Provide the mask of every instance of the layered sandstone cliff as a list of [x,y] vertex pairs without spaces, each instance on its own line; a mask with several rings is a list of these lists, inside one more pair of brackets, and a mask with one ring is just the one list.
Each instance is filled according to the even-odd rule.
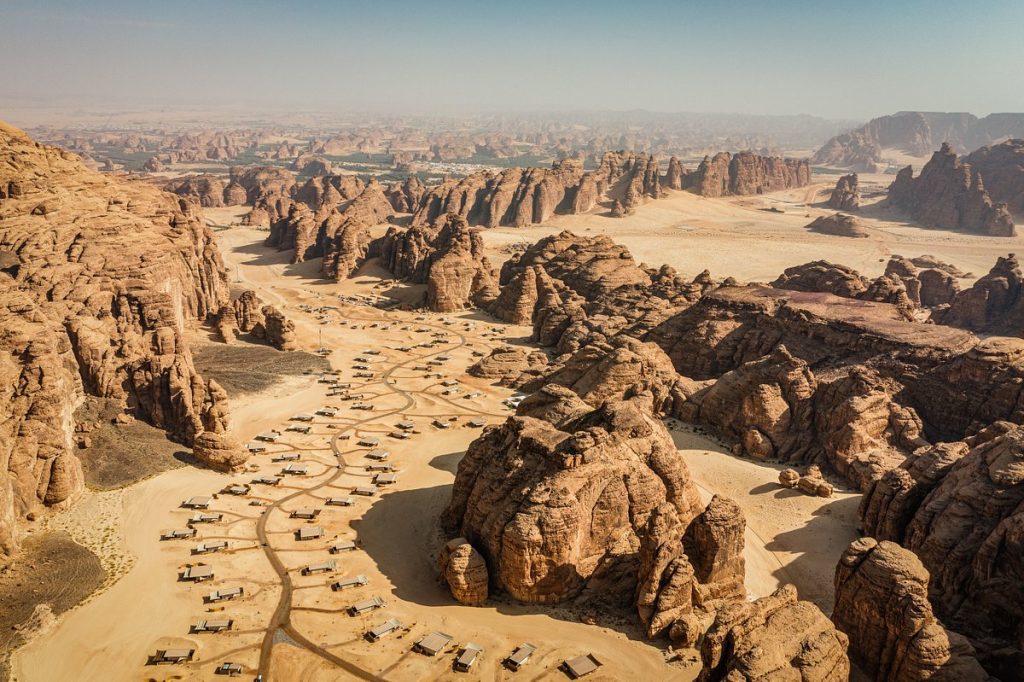
[[186,323],[216,313],[228,300],[226,278],[212,235],[188,202],[145,183],[129,182],[87,170],[73,154],[37,144],[17,129],[0,123],[0,357],[2,404],[0,408],[0,554],[17,549],[17,520],[44,507],[67,503],[83,486],[81,465],[72,450],[73,412],[86,394],[116,399],[129,410],[189,444],[201,431],[224,431],[223,392],[196,373],[184,334]]
[[1013,236],[1015,232],[1014,224],[1006,204],[993,201],[986,189],[981,173],[957,157],[948,144],[944,143],[923,168],[919,176],[915,178],[911,167],[903,168],[889,187],[888,203],[906,211],[917,221],[928,227],[965,231],[994,236]]

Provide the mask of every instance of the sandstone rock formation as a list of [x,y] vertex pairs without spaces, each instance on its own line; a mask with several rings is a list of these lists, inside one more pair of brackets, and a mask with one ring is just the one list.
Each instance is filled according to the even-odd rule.
[[687,176],[685,186],[701,196],[710,197],[759,194],[808,185],[810,181],[810,167],[807,160],[802,160],[760,156],[750,152],[742,152],[732,155],[726,152],[721,152],[712,157],[706,156],[696,170]]
[[858,174],[854,173],[840,177],[828,200],[828,206],[839,211],[853,211],[858,209],[860,201]]
[[909,682],[921,680],[975,681],[982,682],[990,678],[974,657],[974,650],[963,636],[945,629],[935,617],[927,599],[929,573],[913,553],[891,542],[863,538],[852,543],[841,558],[835,576],[835,607],[832,617],[837,627],[849,637],[849,657],[876,681]]
[[298,349],[294,323],[287,319],[287,317],[273,306],[267,305],[262,308],[261,313],[263,321],[254,326],[252,332],[255,337],[266,340],[270,344],[279,350],[286,351]]
[[0,554],[11,554],[18,546],[17,521],[43,507],[67,504],[83,487],[82,467],[73,452],[74,410],[86,393],[119,401],[136,414],[190,445],[197,434],[224,422],[223,405],[215,409],[209,385],[196,373],[184,334],[188,320],[203,320],[228,302],[227,283],[213,237],[193,208],[194,204],[142,182],[131,182],[87,170],[74,154],[35,143],[20,131],[0,122],[0,354]]
[[482,171],[460,179],[448,179],[422,193],[414,212],[412,226],[432,225],[448,213],[462,216],[469,225],[487,227],[507,226],[520,227],[543,222],[557,214],[576,214],[589,212],[611,193],[621,195],[622,215],[632,212],[645,198],[658,198],[661,194],[657,160],[646,154],[620,151],[605,153],[598,168],[584,173],[582,161],[575,158],[558,161],[549,168],[509,168],[497,174]]
[[162,184],[163,189],[184,197],[191,198],[199,202],[202,207],[220,207],[225,205],[225,183],[221,178],[208,174],[189,175],[167,181]]
[[424,304],[434,311],[453,312],[471,305],[486,306],[497,297],[493,269],[483,254],[483,240],[478,230],[470,228],[466,220],[455,214],[448,214],[442,224],[436,227],[416,226],[406,229],[391,227],[382,239],[379,248],[381,265],[393,273],[397,278],[414,283],[426,284]]
[[232,303],[238,330],[244,333],[252,332],[257,326],[262,327],[264,320],[261,304],[256,294],[253,290],[244,290]]
[[483,557],[465,538],[455,538],[444,545],[439,555],[440,572],[456,600],[465,605],[481,605],[488,597],[489,584],[488,569]]
[[[554,603],[578,595],[597,572],[609,573],[614,565],[629,560],[639,549],[640,538],[652,512],[667,502],[685,525],[700,512],[698,493],[663,424],[630,402],[609,402],[560,428],[532,417],[511,416],[504,425],[488,430],[470,446],[458,467],[452,498],[442,520],[451,537],[465,536],[483,554],[490,572],[492,585],[525,602]],[[636,583],[611,588],[630,596]]]
[[1020,131],[1017,139],[1011,139],[975,150],[964,158],[964,162],[984,178],[986,190],[994,202],[1005,203],[1011,213],[1019,217],[1024,215],[1024,138],[1024,131]]
[[949,309],[937,311],[934,316],[938,323],[979,331],[1024,337],[1024,273],[1015,254],[1010,253],[1006,258],[1000,257],[989,273],[979,279],[968,289],[956,292],[947,300]]
[[225,472],[237,472],[242,470],[249,455],[248,451],[235,439],[224,433],[217,433],[210,431],[205,431],[196,437],[193,446],[193,453],[197,460],[210,468]]
[[906,211],[916,220],[928,227],[965,231],[994,236],[1013,236],[1015,232],[1013,221],[1006,204],[994,202],[986,191],[981,174],[956,156],[948,144],[944,143],[922,170],[916,179],[910,166],[901,170],[889,189],[888,200],[890,204]]
[[828,293],[847,298],[859,298],[868,288],[868,280],[851,268],[821,260],[787,268],[782,275],[770,284],[775,288],[797,291]]
[[846,682],[850,675],[850,663],[846,653],[848,638],[836,629],[824,614],[814,605],[797,599],[796,589],[788,584],[769,596],[750,602],[734,602],[719,610],[700,647],[703,666],[698,682],[735,682],[779,680],[803,680],[809,682]]
[[870,236],[868,231],[857,218],[846,214],[837,213],[832,215],[818,217],[806,226],[811,231],[838,236],[857,238],[865,238]]

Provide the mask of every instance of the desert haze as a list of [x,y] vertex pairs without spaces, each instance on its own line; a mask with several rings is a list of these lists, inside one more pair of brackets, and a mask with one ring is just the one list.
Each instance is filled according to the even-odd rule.
[[103,0],[87,15],[59,1],[12,9],[0,27],[0,53],[12,67],[0,80],[0,284],[0,679],[15,682],[217,680],[696,680],[702,682],[1011,682],[1024,679],[1024,269],[1024,112],[1009,65],[1021,63],[1021,8],[987,0],[976,6],[866,1],[855,13],[791,2],[712,7],[673,3],[433,3],[171,6]]

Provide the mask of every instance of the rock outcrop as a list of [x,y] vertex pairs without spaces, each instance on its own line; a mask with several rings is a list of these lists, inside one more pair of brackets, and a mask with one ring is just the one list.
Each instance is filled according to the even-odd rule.
[[921,680],[984,682],[990,678],[975,658],[973,649],[964,637],[945,628],[934,615],[928,600],[928,572],[913,553],[891,542],[863,538],[852,543],[841,558],[835,574],[835,606],[832,617],[837,627],[849,637],[849,654],[852,661],[875,680],[890,682],[915,682]]
[[1015,254],[1010,253],[1007,257],[1000,257],[989,273],[979,279],[968,289],[954,292],[948,300],[949,309],[937,310],[933,316],[938,323],[988,333],[999,333],[1014,336],[1024,336],[1024,273]]
[[439,562],[441,575],[456,600],[463,604],[477,606],[486,601],[489,589],[489,579],[487,566],[483,556],[464,538],[456,538],[443,545],[439,555]]
[[855,173],[840,177],[828,200],[828,206],[833,209],[840,211],[854,211],[858,209],[860,204],[859,181],[857,174]]
[[226,472],[237,472],[242,471],[250,453],[237,440],[226,434],[205,431],[196,437],[193,446],[193,454],[199,462],[215,470]]
[[900,171],[889,189],[888,203],[908,212],[912,218],[927,227],[963,231],[994,236],[1015,236],[1015,226],[1006,204],[994,202],[986,190],[980,173],[958,157],[946,142],[922,169],[918,177],[914,178],[912,168],[908,166]]
[[207,174],[190,175],[172,179],[161,184],[163,188],[180,196],[196,200],[203,207],[221,207],[225,205],[225,190],[226,186],[223,180],[216,176]]
[[1017,139],[1011,139],[975,150],[964,158],[964,162],[984,178],[986,190],[994,202],[1005,203],[1011,214],[1024,217],[1024,138],[1024,131],[1020,131]]
[[213,237],[190,202],[142,182],[133,182],[88,170],[74,154],[35,143],[21,131],[0,122],[0,388],[0,554],[10,554],[18,547],[18,521],[46,506],[67,505],[84,486],[81,466],[73,451],[75,409],[86,394],[112,399],[189,445],[205,429],[224,422],[223,405],[215,409],[209,385],[196,373],[184,333],[189,320],[203,320],[228,302],[226,277]]
[[[684,526],[700,512],[699,494],[662,423],[631,402],[609,402],[561,427],[532,417],[512,416],[502,426],[488,430],[470,446],[459,465],[450,503],[442,518],[450,537],[464,537],[479,550],[487,562],[493,586],[524,602],[559,603],[581,593],[595,574],[615,575],[615,566],[634,559],[650,515],[664,504],[671,506]],[[603,586],[604,590],[631,598],[635,587],[635,571],[633,581]]]
[[471,305],[488,306],[498,296],[495,283],[495,272],[483,252],[483,240],[477,229],[470,228],[466,220],[455,214],[448,214],[443,223],[436,227],[416,226],[407,229],[391,227],[381,241],[379,248],[381,265],[393,273],[397,278],[413,283],[426,285],[424,304],[432,310],[446,312],[461,310]]
[[873,119],[860,128],[836,136],[827,141],[812,157],[811,163],[815,165],[837,166],[865,172],[878,172],[883,159],[883,151],[892,148],[914,156],[925,157],[944,141],[958,148],[972,149],[1010,137],[1024,137],[1024,118],[1018,114],[994,114],[981,118],[968,113],[923,112],[907,111]]
[[766,682],[770,680],[800,680],[808,682],[846,682],[850,675],[850,662],[846,653],[848,638],[835,628],[825,615],[814,605],[797,599],[796,589],[788,584],[769,596],[750,602],[734,602],[719,610],[700,647],[703,668],[698,678],[699,682]]
[[504,226],[521,227],[544,222],[556,214],[576,214],[589,212],[611,193],[621,194],[622,215],[628,214],[647,198],[658,198],[661,193],[657,160],[647,154],[621,151],[605,153],[597,169],[585,173],[582,160],[575,158],[558,161],[549,168],[510,168],[495,174],[488,171],[473,174],[461,179],[448,179],[422,193],[412,219],[412,226],[431,225],[450,212],[460,216],[471,226],[493,227]]
[[806,159],[788,159],[762,156],[749,152],[742,152],[732,155],[726,152],[721,152],[712,157],[706,156],[696,170],[686,176],[685,187],[704,197],[715,197],[759,194],[808,185],[810,181],[810,166]]
[[287,319],[285,315],[273,306],[268,305],[261,308],[262,321],[254,326],[252,332],[255,337],[266,341],[279,350],[286,351],[298,349],[294,323]]
[[845,214],[837,213],[832,215],[818,217],[806,226],[808,230],[824,234],[855,238],[865,238],[870,236],[869,232],[856,217]]

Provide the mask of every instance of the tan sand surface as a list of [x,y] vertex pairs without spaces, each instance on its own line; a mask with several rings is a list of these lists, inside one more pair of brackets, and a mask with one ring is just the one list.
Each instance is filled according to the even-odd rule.
[[[804,227],[818,216],[834,213],[824,205],[838,176],[818,176],[811,187],[751,197],[704,198],[688,192],[670,191],[667,198],[649,201],[628,218],[609,218],[605,207],[588,214],[556,216],[542,225],[525,228],[498,228],[483,231],[489,254],[497,263],[508,257],[507,248],[515,243],[530,242],[565,229],[584,235],[603,234],[628,247],[636,259],[656,268],[665,262],[690,279],[707,268],[715,278],[734,277],[741,282],[773,280],[787,267],[821,259],[848,265],[871,277],[881,275],[890,256],[895,254],[912,257],[930,253],[979,277],[989,271],[998,256],[1024,250],[1024,237],[992,237],[923,228],[910,224],[898,213],[879,205],[881,197],[869,198],[858,215],[871,233],[871,237],[858,239],[812,233]],[[875,175],[861,177],[862,192],[883,191],[893,176]],[[775,207],[783,213],[764,210]]]

